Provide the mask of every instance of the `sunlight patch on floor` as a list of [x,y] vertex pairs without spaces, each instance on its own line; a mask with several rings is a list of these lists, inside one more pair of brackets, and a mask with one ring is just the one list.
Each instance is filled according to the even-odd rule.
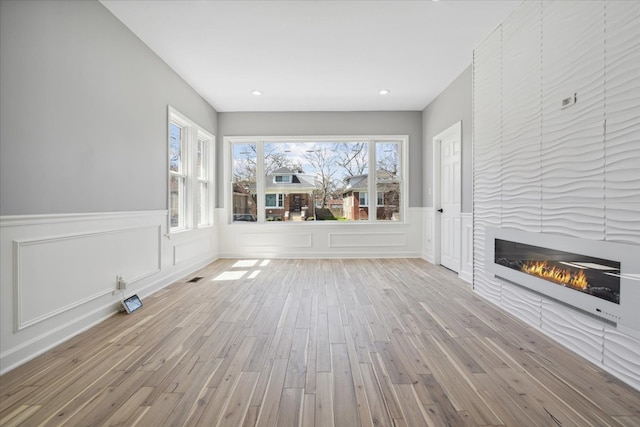
[[255,266],[258,262],[258,260],[239,260],[232,266],[233,268],[242,267],[246,268]]
[[242,278],[247,272],[248,271],[226,271],[217,276],[217,277],[213,278],[212,281],[223,281],[238,280]]

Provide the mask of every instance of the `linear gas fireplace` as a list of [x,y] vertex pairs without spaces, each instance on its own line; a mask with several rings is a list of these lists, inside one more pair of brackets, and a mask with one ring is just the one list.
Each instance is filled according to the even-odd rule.
[[494,243],[495,263],[576,291],[582,292],[618,304],[620,303],[620,262],[611,260],[592,257],[576,253],[562,251],[495,238]]
[[499,278],[516,285],[527,288],[537,293],[561,303],[598,317],[619,328],[633,331],[635,336],[640,336],[640,251],[640,246],[567,237],[542,233],[535,233],[503,228],[487,227],[486,232],[486,270]]

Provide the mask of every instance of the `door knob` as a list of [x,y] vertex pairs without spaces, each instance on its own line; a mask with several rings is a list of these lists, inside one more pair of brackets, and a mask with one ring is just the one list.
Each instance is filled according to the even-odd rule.
[[443,213],[443,209],[441,208],[437,210],[437,212],[442,213]]

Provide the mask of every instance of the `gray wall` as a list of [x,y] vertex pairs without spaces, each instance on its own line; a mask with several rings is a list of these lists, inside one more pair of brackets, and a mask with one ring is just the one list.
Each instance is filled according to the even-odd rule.
[[216,130],[216,111],[106,9],[100,3],[91,1],[1,1],[0,9],[0,215],[103,212],[167,209],[167,104],[171,105],[213,134]]
[[[423,110],[422,117],[423,125],[425,165],[433,165],[433,138],[456,122],[462,121],[462,212],[472,212],[472,67],[470,66],[451,83],[442,93]],[[433,186],[430,166],[424,173],[425,177],[424,206],[433,207],[432,191],[430,195],[427,190]]]
[[219,127],[218,132],[218,176],[218,207],[224,206],[222,171],[223,167],[222,144],[223,136],[293,136],[328,135],[409,135],[409,207],[422,207],[422,184],[423,180],[421,112],[266,112],[244,113],[222,113],[218,114]]

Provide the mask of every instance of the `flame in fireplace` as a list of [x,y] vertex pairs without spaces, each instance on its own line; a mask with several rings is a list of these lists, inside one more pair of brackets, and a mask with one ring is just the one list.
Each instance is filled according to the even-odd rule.
[[588,285],[587,279],[583,271],[572,272],[570,269],[548,265],[547,261],[526,261],[521,270],[526,273],[548,280],[567,286],[580,290],[585,290]]

